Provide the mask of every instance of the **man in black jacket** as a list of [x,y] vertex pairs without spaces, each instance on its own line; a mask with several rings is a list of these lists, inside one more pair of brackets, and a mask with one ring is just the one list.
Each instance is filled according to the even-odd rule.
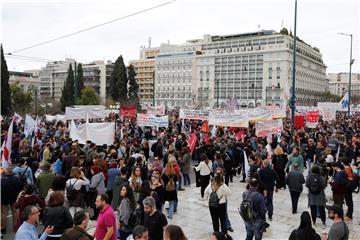
[[[276,184],[276,181],[280,181],[278,176],[274,170],[270,168],[270,164],[269,160],[264,160],[263,163],[264,168],[262,168],[259,172],[259,177],[261,182],[265,185],[266,191],[266,205],[268,212],[269,220],[271,221],[272,220],[273,210],[273,196],[274,188]],[[275,191],[277,192],[277,188]]]

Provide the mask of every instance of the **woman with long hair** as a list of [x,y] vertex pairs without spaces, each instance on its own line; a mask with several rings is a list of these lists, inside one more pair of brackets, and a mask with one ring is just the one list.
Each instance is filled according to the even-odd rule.
[[50,240],[60,239],[62,235],[65,231],[67,228],[71,228],[73,225],[73,220],[68,209],[69,208],[64,207],[64,193],[61,191],[54,191],[51,195],[48,202],[48,206],[45,208],[44,213],[44,218],[43,220],[44,226],[54,226],[54,229],[52,233],[46,238]]
[[165,189],[164,196],[164,201],[169,201],[169,205],[168,216],[169,219],[172,219],[174,212],[176,212],[177,204],[177,200],[178,200],[176,188],[176,183],[178,180],[177,176],[174,169],[173,163],[169,162],[166,165],[165,171],[163,175],[162,174],[162,178],[164,185]]
[[130,235],[132,230],[129,225],[129,220],[131,215],[136,208],[136,203],[132,189],[129,185],[130,184],[126,184],[121,187],[120,194],[121,201],[118,209],[119,225],[119,230],[120,240],[124,240]]
[[310,214],[306,211],[304,211],[301,215],[301,219],[299,228],[292,231],[290,237],[289,235],[289,240],[301,240],[305,239],[314,240],[319,240],[321,239],[320,235],[316,233],[316,232],[312,227],[311,219]]
[[161,208],[157,210],[162,211],[163,205],[165,201],[164,200],[164,187],[161,181],[160,174],[158,171],[154,171],[151,176],[151,182],[150,186],[152,190],[156,192],[159,199],[159,201],[161,204]]
[[[231,193],[229,187],[224,183],[223,178],[221,174],[216,174],[209,185],[206,187],[205,194],[209,201],[209,208],[212,220],[214,232],[219,231],[219,220],[221,227],[221,231],[227,235],[226,218],[226,206],[227,200]],[[217,200],[216,198],[217,195]]]
[[135,201],[137,201],[139,197],[140,190],[142,182],[141,175],[141,167],[137,165],[133,169],[130,177],[129,180],[130,187],[132,188],[134,195]]
[[164,240],[187,240],[187,238],[184,233],[180,226],[176,225],[167,225],[164,230],[163,237]]
[[194,167],[197,172],[200,172],[200,176],[201,192],[201,198],[204,199],[204,193],[206,188],[209,184],[210,179],[210,175],[212,172],[212,161],[207,158],[206,154],[201,154],[200,159],[201,161],[198,166]]
[[161,211],[162,204],[159,199],[157,192],[152,190],[151,187],[150,181],[146,180],[147,181],[142,182],[141,189],[140,188],[139,198],[137,202],[141,208],[143,208],[143,204],[142,203],[145,198],[150,196],[154,198],[156,202],[156,207],[158,211]]
[[277,189],[286,188],[285,179],[285,167],[287,162],[287,158],[283,151],[283,149],[279,146],[277,146],[274,151],[274,153],[272,157],[272,162],[274,171],[276,172],[279,177],[279,181],[277,183],[276,187]]

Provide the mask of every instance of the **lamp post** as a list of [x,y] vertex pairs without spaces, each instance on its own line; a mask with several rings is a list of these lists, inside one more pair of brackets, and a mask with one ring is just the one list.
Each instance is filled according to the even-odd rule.
[[352,67],[353,62],[354,64],[355,59],[352,59],[352,42],[353,36],[352,34],[340,33],[339,33],[340,35],[349,36],[350,38],[350,55],[349,72],[349,78],[348,95],[348,116],[350,119],[351,101],[351,85]]
[[295,0],[295,7],[294,26],[293,46],[293,55],[292,74],[292,87],[291,104],[290,103],[291,111],[292,122],[291,129],[291,133],[293,137],[294,131],[294,127],[296,104],[296,98],[295,85],[296,81],[295,77],[296,73],[296,43],[297,37],[296,33],[297,23],[297,0]]
[[216,80],[217,88],[217,108],[219,108],[219,79]]

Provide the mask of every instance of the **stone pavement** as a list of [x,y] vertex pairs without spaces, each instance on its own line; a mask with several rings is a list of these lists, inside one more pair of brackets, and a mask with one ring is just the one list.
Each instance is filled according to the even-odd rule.
[[[200,199],[200,188],[197,188],[193,185],[182,192],[177,193],[179,197],[178,212],[174,215],[173,220],[169,220],[169,224],[177,224],[181,226],[189,240],[208,240],[212,232],[212,224],[207,202]],[[291,231],[299,226],[300,220],[300,216],[303,211],[311,211],[307,206],[307,188],[301,195],[299,200],[298,211],[295,215],[291,214],[291,202],[290,195],[288,190],[281,190],[277,193],[274,193],[274,210],[273,221],[269,222],[270,226],[264,234],[262,239],[288,239]],[[245,183],[239,183],[240,179],[235,177],[233,183],[230,183],[232,194],[228,200],[228,212],[230,221],[234,232],[229,234],[236,240],[245,239],[246,235],[245,226],[237,210],[241,202],[242,194],[245,189]],[[350,239],[360,240],[360,194],[354,194],[354,221],[347,221],[350,232]],[[325,230],[320,227],[321,223],[319,218],[315,227],[317,233],[328,232],[331,226],[332,222],[328,217]],[[328,197],[331,191],[328,186],[326,190]]]

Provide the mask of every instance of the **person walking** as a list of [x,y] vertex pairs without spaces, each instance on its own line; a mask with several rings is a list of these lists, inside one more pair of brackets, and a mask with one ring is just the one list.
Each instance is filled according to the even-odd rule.
[[[274,187],[276,186],[276,182],[280,180],[278,176],[274,170],[270,168],[270,164],[269,160],[264,160],[263,163],[263,167],[259,172],[259,178],[261,182],[265,185],[266,193],[266,201],[265,201],[268,212],[268,216],[270,221],[272,221],[273,211],[273,199]],[[275,189],[276,193],[279,189]]]
[[353,217],[353,197],[352,195],[353,189],[351,185],[352,185],[353,177],[353,171],[350,165],[350,161],[352,160],[345,160],[344,163],[344,170],[347,176],[347,182],[345,195],[344,197],[347,207],[346,217],[350,219],[354,218]]
[[75,213],[74,218],[74,226],[63,233],[61,237],[61,240],[92,240],[95,238],[86,232],[90,219],[90,218],[89,214],[84,211],[80,211]]
[[184,233],[180,226],[176,225],[167,225],[164,230],[164,240],[187,240],[187,238]]
[[83,186],[87,186],[91,183],[90,182],[85,176],[83,172],[78,168],[72,168],[71,171],[70,176],[71,178],[66,181],[66,196],[68,200],[69,204],[69,210],[71,215],[74,216],[75,212],[83,210],[85,207],[85,202],[84,200],[85,196],[85,192],[83,188]]
[[184,182],[184,186],[190,186],[190,175],[189,177],[190,172],[191,158],[190,151],[189,147],[183,147],[182,150],[183,155],[182,156],[179,161],[180,163],[181,161],[181,172],[183,176]]
[[46,207],[44,211],[43,224],[46,226],[51,226],[55,227],[51,235],[48,235],[47,239],[50,240],[55,240],[60,239],[61,236],[67,228],[71,228],[73,225],[73,220],[68,209],[64,207],[64,197],[63,192],[57,191],[56,191],[52,193],[48,202],[48,206]]
[[326,228],[326,221],[325,210],[326,200],[324,190],[326,187],[326,182],[323,176],[320,175],[320,171],[319,167],[315,165],[315,166],[312,167],[311,172],[308,176],[306,180],[306,186],[308,189],[308,204],[310,207],[312,220],[314,225],[316,225],[316,220],[318,211],[319,211],[321,220],[322,220],[322,228]]
[[330,184],[333,192],[333,196],[334,204],[340,205],[342,207],[343,204],[346,191],[347,176],[345,172],[346,171],[341,170],[342,166],[343,167],[341,163],[339,162],[337,162],[333,164],[333,168],[335,173],[333,178]]
[[300,148],[297,146],[296,145],[293,149],[292,155],[290,155],[289,159],[285,166],[285,169],[288,173],[290,169],[294,163],[297,163],[299,167],[300,172],[303,172],[304,170],[304,161],[302,155],[300,153]]
[[112,188],[113,194],[112,192],[113,199],[112,197],[111,205],[114,211],[117,209],[120,204],[121,199],[120,198],[120,192],[123,185],[128,184],[129,184],[127,179],[126,178],[127,172],[127,168],[124,167],[120,169],[120,174],[117,175],[114,180]]
[[277,181],[276,186],[277,189],[286,188],[285,179],[285,167],[287,162],[287,158],[283,151],[283,149],[279,146],[277,146],[274,151],[272,158],[273,169],[274,169],[279,178],[279,181]]
[[176,188],[176,183],[178,179],[174,169],[173,163],[169,162],[166,165],[165,171],[163,175],[162,176],[162,180],[164,184],[165,188],[164,195],[164,201],[168,201],[169,203],[168,218],[172,220],[173,215],[177,210],[177,202],[178,198]]
[[349,229],[347,225],[344,221],[344,215],[343,211],[342,206],[334,204],[336,205],[328,206],[326,207],[328,211],[328,214],[329,218],[333,220],[333,224],[330,229],[328,234],[326,234],[326,233],[322,235],[322,240],[348,240],[350,234]]
[[297,164],[295,164],[297,163],[293,164],[293,168],[286,177],[286,183],[288,186],[291,198],[292,206],[292,214],[296,214],[297,212],[298,201],[301,193],[303,190],[303,184],[305,183],[305,179],[303,174],[299,171],[299,168]]
[[150,239],[163,240],[163,232],[168,223],[165,215],[157,210],[155,201],[152,197],[148,197],[143,200],[144,212],[145,212],[144,225],[148,230]]
[[226,218],[226,206],[227,200],[231,193],[229,187],[224,183],[222,175],[216,175],[208,186],[205,190],[205,195],[209,201],[209,208],[212,220],[214,232],[219,231],[219,221],[221,226],[221,231],[227,235]]
[[92,220],[96,220],[98,216],[99,212],[99,209],[94,205],[97,196],[100,195],[105,194],[105,177],[103,173],[98,166],[95,165],[91,167],[91,171],[92,177],[90,182],[89,189],[87,195],[89,198],[88,202],[88,206],[93,208],[94,216],[90,219]]
[[39,190],[39,197],[43,199],[45,199],[48,193],[49,189],[50,189],[55,178],[55,175],[50,170],[51,165],[49,163],[45,163],[42,167],[42,171],[37,178],[37,179],[36,183]]
[[95,205],[100,211],[98,218],[97,218],[95,234],[95,239],[110,240],[116,240],[116,218],[113,210],[109,204],[109,199],[107,195],[103,194],[97,196]]
[[112,161],[110,164],[110,168],[107,171],[107,176],[108,176],[106,189],[106,193],[108,194],[110,202],[112,202],[113,194],[113,184],[115,180],[116,176],[117,176],[120,174],[120,170],[119,169],[116,161]]
[[301,215],[301,219],[300,223],[299,228],[296,229],[292,231],[290,237],[289,235],[289,240],[303,240],[307,239],[316,240],[321,240],[321,238],[312,227],[310,214],[308,212],[304,211]]
[[267,211],[264,198],[257,190],[258,184],[258,179],[252,178],[249,182],[249,189],[242,194],[243,200],[240,206],[239,212],[245,223],[245,227],[247,235],[246,236],[246,240],[251,240],[255,237],[255,240],[261,240],[262,238],[264,221],[263,220]]
[[212,161],[207,158],[206,154],[201,154],[200,159],[201,161],[198,166],[194,167],[195,171],[200,172],[200,176],[201,192],[201,198],[203,201],[204,197],[204,193],[206,188],[209,184],[210,180],[210,175],[212,172]]
[[133,194],[132,189],[128,184],[122,186],[121,189],[120,193],[121,201],[120,205],[118,209],[119,227],[119,235],[121,240],[125,240],[131,233],[132,229],[129,225],[129,220],[131,215],[135,209],[136,207],[136,202]]

